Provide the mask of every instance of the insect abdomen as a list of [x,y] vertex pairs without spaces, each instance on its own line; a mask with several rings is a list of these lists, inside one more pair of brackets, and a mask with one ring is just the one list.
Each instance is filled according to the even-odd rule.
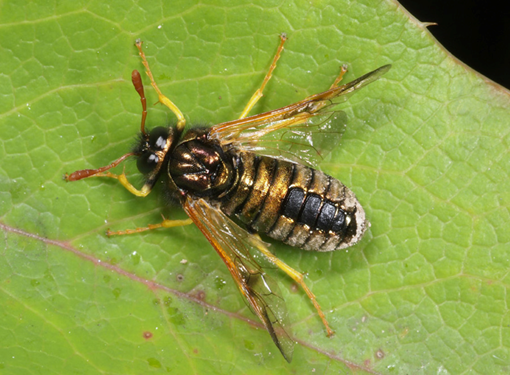
[[236,215],[251,231],[265,233],[275,239],[296,247],[318,251],[330,251],[351,246],[361,238],[368,224],[365,219],[364,211],[353,193],[340,182],[322,172],[302,165],[249,153],[242,153],[240,157],[241,165],[237,172],[237,183],[227,196],[222,201],[222,210],[229,215]]

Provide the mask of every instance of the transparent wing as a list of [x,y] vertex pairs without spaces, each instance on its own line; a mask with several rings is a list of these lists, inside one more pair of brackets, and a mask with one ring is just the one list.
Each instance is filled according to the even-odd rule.
[[259,318],[271,336],[274,342],[286,360],[291,362],[294,346],[294,342],[286,331],[286,310],[284,300],[280,297],[278,288],[272,279],[268,277],[250,253],[250,250],[254,250],[261,246],[267,246],[259,237],[251,234],[237,225],[218,209],[213,207],[203,199],[193,199],[188,197],[182,207],[212,245],[225,263],[233,278],[252,310]]
[[[346,127],[346,114],[340,111],[332,112],[321,111],[309,116],[294,116],[290,121],[282,120],[271,123],[265,129],[243,132],[237,142],[242,150],[254,152],[263,155],[287,160],[315,167],[338,145]],[[280,127],[274,131],[273,127]]]
[[385,65],[355,80],[344,85],[334,87],[327,91],[310,96],[301,101],[282,108],[246,118],[219,124],[211,128],[210,136],[225,145],[231,144],[240,149],[274,157],[278,157],[314,166],[321,161],[333,148],[337,146],[345,129],[346,115],[340,111],[334,111],[334,107],[347,99],[347,94],[352,93],[378,79],[390,69],[391,65]]

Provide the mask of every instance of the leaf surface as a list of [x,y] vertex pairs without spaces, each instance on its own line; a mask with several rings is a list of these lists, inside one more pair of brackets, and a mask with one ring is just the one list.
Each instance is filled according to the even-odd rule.
[[[259,1],[183,1],[140,3],[114,0],[64,3],[4,1],[0,6],[0,229],[3,233],[0,245],[0,373],[23,374],[263,373],[508,373],[510,358],[508,299],[510,173],[509,92],[468,69],[442,49],[423,26],[394,1]],[[140,37],[160,88],[184,113],[189,123],[206,125],[235,119],[262,81],[283,31],[290,36],[272,79],[253,113],[280,107],[329,88],[343,62],[350,67],[346,81],[391,62],[391,72],[356,94],[342,107],[350,118],[344,139],[321,168],[350,187],[362,202],[372,225],[362,241],[348,251],[318,254],[273,244],[274,253],[297,269],[308,272],[307,280],[337,334],[329,340],[310,302],[284,275],[280,279],[297,344],[292,365],[286,363],[240,297],[223,264],[198,230],[191,226],[135,235],[106,238],[105,229],[120,230],[160,222],[161,216],[184,219],[181,208],[167,206],[157,190],[146,199],[135,198],[113,180],[92,179],[65,184],[63,173],[106,165],[129,150],[139,127],[141,107],[129,78],[133,69],[144,70],[133,42]],[[174,116],[161,106],[149,107],[148,126],[174,123]],[[126,163],[132,181],[140,181],[134,163]],[[145,81],[149,104],[158,99]]]

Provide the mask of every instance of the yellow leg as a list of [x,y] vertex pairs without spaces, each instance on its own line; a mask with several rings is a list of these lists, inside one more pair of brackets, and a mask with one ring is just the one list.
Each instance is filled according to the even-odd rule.
[[345,64],[341,66],[341,70],[340,73],[333,83],[330,88],[331,89],[335,88],[339,84],[342,79],[344,75],[347,71],[348,70],[346,64]]
[[272,254],[265,246],[261,245],[257,245],[257,247],[269,260],[283,271],[302,287],[305,292],[312,302],[327,331],[327,336],[330,337],[334,335],[334,331],[330,327],[322,310],[314,295],[307,286],[304,281],[303,274],[292,268]]
[[173,227],[189,225],[193,223],[192,219],[180,220],[168,220],[163,217],[163,221],[158,224],[150,224],[146,227],[140,227],[135,229],[131,229],[119,231],[113,231],[107,230],[107,236],[118,235],[125,235],[143,232],[145,231],[158,229],[161,228],[171,228]]
[[139,54],[142,59],[142,63],[146,69],[146,73],[151,81],[151,84],[157,93],[159,102],[168,107],[176,116],[178,120],[176,127],[178,131],[182,131],[185,127],[186,121],[182,113],[178,108],[169,98],[162,94],[155,81],[152,74],[144,53],[142,49],[142,42],[139,38],[136,42],[136,45],[139,51]]
[[121,175],[117,175],[107,171],[119,165],[123,161],[127,158],[134,155],[134,153],[129,153],[124,155],[118,159],[107,166],[96,169],[89,169],[79,170],[74,172],[69,175],[66,173],[64,176],[65,180],[69,182],[76,181],[86,178],[95,177],[107,177],[117,179],[128,191],[136,196],[143,197],[147,196],[152,189],[152,184],[145,184],[140,191],[137,189],[128,181],[124,171]]
[[281,41],[275,56],[268,72],[265,77],[263,82],[261,86],[253,95],[244,109],[240,117],[239,118],[241,119],[246,117],[253,107],[263,95],[262,92],[270,79],[275,68],[277,62],[280,57],[281,53],[283,49],[283,46],[287,38],[283,32],[280,36]]
[[105,177],[117,179],[122,185],[125,188],[131,193],[136,196],[141,197],[145,197],[149,194],[153,187],[145,184],[140,190],[136,188],[128,181],[124,171],[121,175],[117,175],[110,172],[101,172],[88,177]]

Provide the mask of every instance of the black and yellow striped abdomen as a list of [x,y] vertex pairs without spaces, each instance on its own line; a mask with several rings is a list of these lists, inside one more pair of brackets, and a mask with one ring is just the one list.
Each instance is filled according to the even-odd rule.
[[238,164],[235,170],[236,175],[235,182],[227,194],[220,199],[221,209],[229,216],[236,216],[251,231],[262,233],[287,244],[307,250],[330,251],[351,246],[359,240],[368,226],[363,209],[352,192],[339,181],[317,170],[301,165],[278,159],[243,152],[238,154]]

